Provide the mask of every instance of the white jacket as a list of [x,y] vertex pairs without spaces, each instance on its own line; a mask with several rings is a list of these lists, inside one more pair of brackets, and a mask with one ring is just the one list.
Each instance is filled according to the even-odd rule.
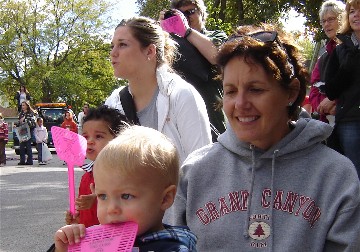
[[48,137],[48,133],[46,127],[42,126],[37,126],[34,130],[34,134],[36,141],[36,143],[40,143],[45,142],[46,144]]
[[[175,145],[178,151],[180,159],[181,164],[191,152],[210,143],[211,143],[211,133],[210,124],[205,104],[202,98],[195,88],[176,74],[169,72],[167,66],[163,65],[157,69],[156,76],[159,88],[159,92],[156,103],[158,115],[158,130],[171,139]],[[106,100],[105,105],[118,109],[121,113],[125,114],[120,100],[119,93],[123,86],[115,90]]]

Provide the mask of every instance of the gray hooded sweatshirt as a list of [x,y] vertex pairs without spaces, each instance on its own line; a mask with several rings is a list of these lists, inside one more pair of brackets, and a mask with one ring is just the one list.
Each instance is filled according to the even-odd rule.
[[239,141],[230,127],[218,138],[218,142],[200,149],[192,153],[183,164],[179,186],[174,205],[167,213],[165,220],[174,225],[186,225],[198,236],[197,251],[281,251],[360,251],[360,185],[356,171],[350,160],[321,143],[330,135],[332,128],[327,124],[311,119],[299,119],[294,125],[294,129],[275,145],[265,152],[244,142]]

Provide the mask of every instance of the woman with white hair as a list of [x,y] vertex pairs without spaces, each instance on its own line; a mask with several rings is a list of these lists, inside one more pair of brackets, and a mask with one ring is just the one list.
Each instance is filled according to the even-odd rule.
[[345,4],[339,0],[328,0],[323,3],[319,11],[320,23],[328,39],[326,46],[326,50],[319,58],[315,66],[311,76],[311,82],[312,86],[310,90],[309,99],[312,106],[313,111],[319,112],[319,119],[325,122],[334,121],[336,101],[330,101],[327,97],[324,90],[325,86],[325,68],[331,54],[335,48],[339,41],[336,37],[336,35],[339,30],[341,22],[341,18],[345,10]]

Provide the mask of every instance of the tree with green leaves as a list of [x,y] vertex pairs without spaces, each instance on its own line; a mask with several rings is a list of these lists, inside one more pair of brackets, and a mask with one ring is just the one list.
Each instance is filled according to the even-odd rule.
[[[289,10],[290,6],[285,1],[259,0],[261,1],[240,0],[205,0],[205,2],[209,16],[207,22],[207,27],[210,29],[221,29],[229,33],[238,25],[258,23],[261,22],[276,22],[280,17],[282,12]],[[160,11],[170,7],[170,1],[148,0],[137,0],[140,15],[145,15],[157,19]]]
[[[307,30],[303,32],[309,32],[313,35],[315,35],[316,40],[320,40],[322,37],[321,29],[318,12],[323,1],[324,0],[254,0],[205,0],[209,16],[207,22],[207,27],[210,29],[222,29],[228,33],[232,32],[234,28],[240,25],[253,24],[264,22],[279,23],[279,18],[287,14],[291,8],[304,15],[306,19],[305,25]],[[139,14],[151,17],[152,18],[157,19],[160,11],[170,7],[170,1],[150,0],[136,0],[139,7]]]
[[36,101],[50,102],[65,101],[76,106],[81,106],[86,101],[97,106],[109,94],[116,84],[109,59],[109,45],[103,42],[110,38],[105,32],[111,24],[111,20],[105,18],[110,6],[105,0],[29,0],[25,1],[9,0],[2,0],[0,12],[0,84],[10,103],[20,85],[26,85]]
[[[326,38],[320,25],[319,16],[319,10],[323,0],[258,0],[204,0],[207,7],[208,17],[206,26],[210,30],[214,30],[219,29],[224,31],[228,34],[232,33],[236,27],[240,25],[255,24],[262,22],[277,24],[281,28],[280,18],[282,17],[286,20],[288,12],[293,9],[306,18],[305,24],[305,30],[298,34],[293,34],[297,38],[303,37],[298,35],[306,36],[303,40],[297,39],[299,43],[304,49],[304,55],[308,61],[314,58],[313,54],[317,55],[317,53],[308,37],[312,37],[316,42]],[[169,8],[171,1],[149,0],[136,0],[139,7],[139,14],[151,17],[157,19],[160,11]]]

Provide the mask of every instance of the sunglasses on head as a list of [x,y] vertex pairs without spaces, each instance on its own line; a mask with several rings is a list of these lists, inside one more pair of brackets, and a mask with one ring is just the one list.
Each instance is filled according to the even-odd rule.
[[195,14],[198,9],[199,8],[192,8],[194,9],[184,10],[186,11],[180,11],[186,16],[184,17],[188,17],[194,14]]
[[227,41],[237,40],[238,39],[240,40],[245,37],[250,37],[261,42],[267,43],[268,42],[273,42],[277,40],[278,40],[277,37],[278,33],[275,31],[259,31],[261,32],[257,32],[248,34],[237,35],[239,34],[234,34],[229,37]]
[[276,42],[283,51],[285,52],[288,63],[292,73],[291,74],[290,78],[292,78],[295,76],[294,71],[294,67],[285,47],[284,46],[281,42],[278,37],[278,33],[275,31],[261,31],[259,32],[252,33],[248,34],[240,35],[235,34],[229,37],[230,38],[226,41],[231,41],[239,39],[240,40],[245,37],[250,37],[258,41],[265,43],[271,43]]

